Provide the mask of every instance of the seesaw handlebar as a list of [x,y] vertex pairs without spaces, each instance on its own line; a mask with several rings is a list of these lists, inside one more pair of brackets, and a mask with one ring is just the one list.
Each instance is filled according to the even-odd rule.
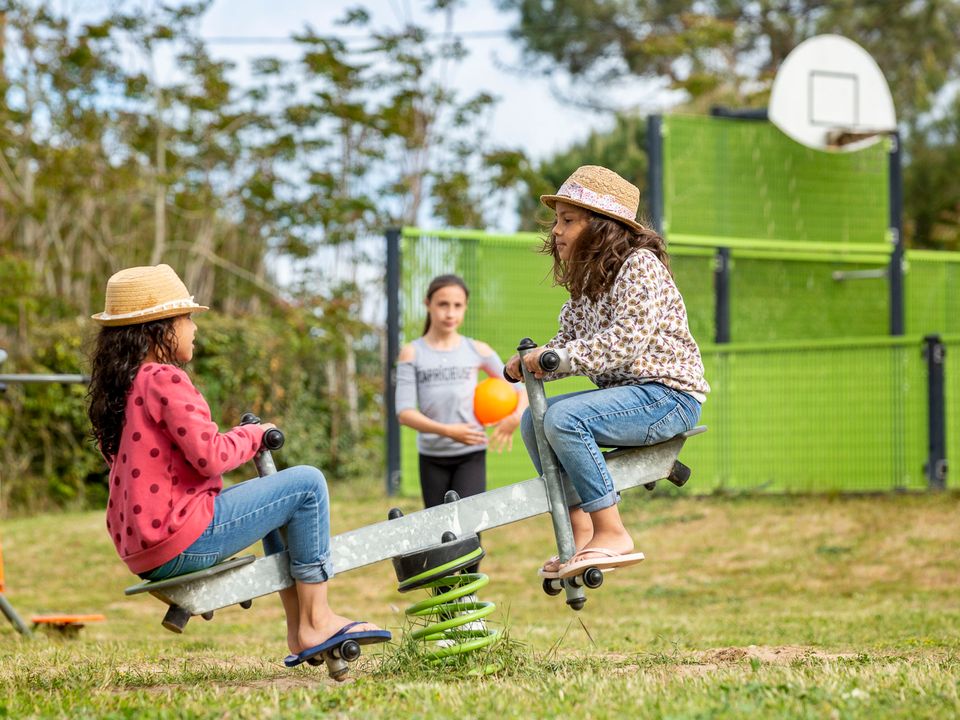
[[[285,441],[285,437],[282,431],[277,428],[271,428],[264,433],[261,446],[262,450],[277,450],[283,447]],[[261,424],[261,419],[250,411],[243,414],[240,421],[240,425],[255,424]]]
[[[551,349],[543,352],[538,358],[540,369],[545,372],[552,372],[557,370],[560,364],[560,359],[558,353]],[[537,346],[529,338],[525,338],[521,343],[519,349],[527,352]],[[506,367],[504,367],[502,375],[509,382],[516,383],[520,380],[516,379],[507,373]]]

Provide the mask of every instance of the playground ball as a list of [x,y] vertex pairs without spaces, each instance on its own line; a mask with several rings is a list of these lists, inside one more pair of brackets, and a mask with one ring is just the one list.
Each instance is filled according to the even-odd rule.
[[515,410],[518,403],[518,399],[516,391],[505,379],[490,377],[477,384],[474,397],[474,412],[477,419],[482,425],[487,425],[497,423]]

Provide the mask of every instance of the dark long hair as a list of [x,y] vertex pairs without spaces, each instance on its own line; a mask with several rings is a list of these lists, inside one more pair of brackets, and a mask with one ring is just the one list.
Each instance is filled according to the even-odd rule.
[[159,362],[169,364],[178,364],[175,359],[177,347],[175,317],[134,325],[102,328],[97,336],[91,358],[91,378],[87,394],[89,401],[88,414],[92,427],[92,435],[106,458],[111,462],[118,451],[124,422],[127,396],[141,364],[151,349]]
[[[464,292],[467,299],[469,299],[469,291],[463,279],[457,275],[451,274],[446,274],[435,277],[429,284],[426,295],[426,299],[428,303],[436,292],[445,287],[456,286],[461,288]],[[430,327],[430,316],[428,312],[424,328],[422,335],[426,335]]]
[[589,221],[574,245],[572,256],[566,261],[562,261],[559,256],[553,231],[556,221],[549,226],[550,233],[544,240],[540,252],[553,257],[553,272],[555,284],[565,287],[574,300],[584,296],[595,302],[612,286],[621,267],[630,253],[639,248],[646,248],[653,252],[671,274],[669,258],[664,239],[657,233],[646,228],[635,230],[613,219],[584,209],[589,215]]

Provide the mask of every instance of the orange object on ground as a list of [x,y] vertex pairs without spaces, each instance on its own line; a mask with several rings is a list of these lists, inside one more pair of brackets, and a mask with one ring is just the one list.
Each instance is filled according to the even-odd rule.
[[518,403],[518,394],[512,385],[503,379],[490,377],[477,384],[474,397],[474,412],[477,419],[483,426],[497,423],[515,410]]
[[100,614],[73,615],[65,614],[52,614],[50,615],[39,615],[30,617],[34,628],[42,627],[50,631],[55,632],[64,637],[73,638],[77,637],[81,628],[86,624],[94,622],[102,622],[106,619],[104,615]]
[[46,615],[32,616],[31,621],[36,625],[42,624],[59,625],[69,625],[84,624],[92,622],[101,622],[106,620],[105,616],[101,614],[73,615],[62,614]]

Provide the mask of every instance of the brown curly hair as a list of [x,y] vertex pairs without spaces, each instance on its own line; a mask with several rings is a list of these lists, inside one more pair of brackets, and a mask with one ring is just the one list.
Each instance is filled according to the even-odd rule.
[[92,427],[92,434],[103,455],[111,462],[118,451],[124,423],[127,396],[142,363],[151,348],[159,363],[181,365],[176,361],[177,341],[175,323],[177,318],[173,317],[135,325],[102,328],[97,336],[91,358],[91,377],[87,394],[89,402],[88,414]]
[[636,249],[643,248],[651,250],[672,275],[665,240],[657,233],[646,228],[637,231],[613,219],[581,208],[589,217],[588,223],[575,242],[572,255],[567,261],[562,261],[558,254],[553,229],[556,224],[556,218],[549,226],[549,234],[544,240],[540,252],[553,257],[553,269],[554,283],[567,289],[573,299],[578,299],[584,296],[596,302],[609,290],[625,260]]

